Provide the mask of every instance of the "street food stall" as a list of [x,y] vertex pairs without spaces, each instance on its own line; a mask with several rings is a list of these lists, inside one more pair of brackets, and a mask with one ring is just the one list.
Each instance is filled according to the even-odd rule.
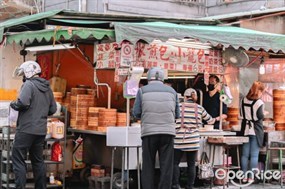
[[[110,176],[112,159],[114,159],[114,167],[117,172],[123,171],[120,176],[116,178],[117,188],[123,185],[121,180],[126,170],[137,170],[141,162],[137,162],[137,158],[141,160],[140,156],[141,150],[133,149],[128,153],[120,148],[124,145],[111,144],[108,148],[108,126],[121,130],[114,134],[111,139],[127,139],[118,132],[132,128],[140,127],[140,123],[132,118],[131,111],[134,96],[124,95],[127,80],[131,78],[132,69],[142,68],[143,72],[138,81],[136,80],[134,89],[145,83],[145,74],[149,68],[158,66],[165,70],[166,76],[178,93],[182,93],[187,88],[199,83],[205,85],[210,74],[215,74],[219,76],[224,84],[229,86],[232,96],[232,100],[228,105],[229,111],[227,120],[221,121],[222,125],[218,130],[200,128],[202,148],[213,157],[217,154],[215,164],[219,164],[224,159],[222,149],[213,151],[207,143],[206,139],[210,136],[222,137],[235,135],[236,128],[239,124],[238,113],[240,96],[244,96],[253,80],[261,79],[270,83],[266,104],[270,107],[273,103],[273,109],[266,109],[277,124],[276,130],[283,131],[285,122],[280,105],[285,101],[282,99],[283,89],[279,88],[284,84],[284,74],[283,69],[285,64],[284,59],[284,36],[231,27],[182,25],[160,22],[136,23],[114,23],[115,30],[67,28],[56,28],[34,32],[26,32],[19,34],[7,34],[8,47],[6,51],[14,52],[12,44],[19,43],[25,44],[24,49],[18,48],[17,55],[19,64],[27,56],[31,58],[34,54],[43,69],[46,78],[51,80],[57,101],[68,108],[70,115],[69,123],[66,127],[68,131],[78,138],[71,155],[73,169],[81,169],[80,175],[82,180],[86,180],[91,173],[94,177]],[[258,73],[262,63],[266,72],[274,76],[277,70],[281,73],[276,80]],[[41,48],[47,40],[51,49]],[[20,50],[25,50],[27,54],[18,55]],[[136,141],[140,139],[140,134],[136,131]],[[229,96],[225,96],[224,102],[229,102]],[[284,135],[279,135],[279,139],[284,141]],[[128,163],[128,167],[123,165],[123,159]],[[55,44],[60,45],[61,49],[55,49]],[[112,151],[115,147],[117,151],[113,156]],[[134,147],[139,148],[139,142]],[[36,52],[32,47],[37,46]],[[273,125],[268,122],[270,129]],[[232,51],[225,57],[228,51]],[[32,36],[38,34],[37,38]],[[133,177],[137,177],[136,173]]]

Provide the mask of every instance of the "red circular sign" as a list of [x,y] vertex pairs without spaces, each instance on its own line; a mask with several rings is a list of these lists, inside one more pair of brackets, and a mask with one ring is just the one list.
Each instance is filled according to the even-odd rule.
[[131,51],[131,46],[130,45],[126,45],[123,47],[123,51],[125,55],[130,55],[132,50]]

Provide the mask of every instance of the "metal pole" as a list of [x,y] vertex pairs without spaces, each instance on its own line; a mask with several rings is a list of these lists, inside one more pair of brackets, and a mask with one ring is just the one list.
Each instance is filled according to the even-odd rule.
[[137,175],[138,179],[137,177],[138,181],[138,189],[140,189],[140,167],[139,154],[139,147],[137,147]]
[[121,189],[124,189],[124,175],[125,161],[125,147],[123,147],[122,150],[122,163],[121,178]]
[[127,106],[126,104],[127,108],[126,106],[127,112],[126,111],[127,116],[126,114],[127,118],[127,123],[126,121],[127,126],[126,124],[127,127],[130,126],[130,100],[131,99],[127,98]]
[[114,153],[115,147],[113,147],[112,150],[111,165],[111,174],[110,185],[110,189],[112,189],[113,184],[113,180],[114,166]]
[[222,124],[223,118],[222,120],[223,108],[223,103],[220,99],[220,118],[219,122],[220,120],[219,125],[219,130],[222,130]]

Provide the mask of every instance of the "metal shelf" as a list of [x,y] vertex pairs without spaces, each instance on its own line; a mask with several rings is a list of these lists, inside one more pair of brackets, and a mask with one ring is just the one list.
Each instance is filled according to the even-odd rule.
[[[15,188],[14,177],[15,179],[12,169],[11,152],[15,135],[16,128],[7,126],[8,127],[2,127],[2,135],[0,135],[1,157],[1,179],[0,188]],[[62,110],[63,116],[50,116],[47,118],[56,118],[60,119],[64,121],[65,128],[64,129],[64,137],[61,139],[50,138],[46,138],[45,141],[46,143],[53,142],[62,142],[61,145],[63,145],[63,156],[62,161],[57,162],[59,161],[44,160],[45,165],[53,165],[51,164],[57,165],[61,164],[63,166],[61,180],[62,184],[61,185],[53,184],[47,184],[47,188],[65,188],[65,169],[66,147],[66,142],[67,128],[68,126],[67,121],[68,115],[66,107],[62,107]],[[35,183],[31,182],[33,178],[31,178],[27,177],[27,183],[25,188],[34,188],[34,184]],[[29,165],[31,164],[31,160],[25,160],[26,164]],[[47,148],[43,149],[46,150]],[[47,149],[50,150],[52,149]],[[47,177],[48,179],[48,174]]]
[[[6,184],[2,184],[2,188],[16,188],[15,184],[13,183],[9,184],[8,185]],[[47,188],[61,188],[64,186],[60,185],[52,184],[47,184]],[[27,183],[26,185],[26,189],[34,189],[34,184],[32,183]]]
[[[58,161],[44,160],[44,163],[47,164],[62,164],[65,162],[61,161]],[[30,160],[26,160],[25,163],[27,164],[31,164],[31,161]],[[9,161],[5,160],[1,162],[4,164],[7,164],[8,162]],[[12,162],[12,160],[10,160],[9,163],[10,165]]]

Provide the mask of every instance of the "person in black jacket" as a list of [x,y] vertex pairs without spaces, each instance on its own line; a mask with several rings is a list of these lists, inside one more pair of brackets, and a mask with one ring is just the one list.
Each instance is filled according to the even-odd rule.
[[46,189],[46,172],[43,157],[43,149],[45,138],[47,131],[47,117],[55,113],[56,111],[56,103],[48,81],[39,77],[41,69],[38,63],[33,61],[28,61],[23,63],[20,67],[15,70],[14,75],[19,76],[23,76],[23,84],[21,88],[20,93],[16,101],[11,102],[10,107],[19,112],[15,137],[12,152],[12,158],[13,169],[15,176],[16,189],[24,189],[26,184],[26,165],[25,160],[28,153],[32,164],[34,180],[35,180],[35,189]]
[[[217,75],[210,75],[209,80],[209,84],[207,88],[208,90],[204,95],[203,106],[205,109],[212,117],[217,118],[217,120],[214,125],[214,129],[219,129],[220,119],[220,104],[221,106],[220,99],[220,93],[221,89],[220,80]],[[226,119],[228,110],[226,104],[224,103],[222,103],[222,119]]]

